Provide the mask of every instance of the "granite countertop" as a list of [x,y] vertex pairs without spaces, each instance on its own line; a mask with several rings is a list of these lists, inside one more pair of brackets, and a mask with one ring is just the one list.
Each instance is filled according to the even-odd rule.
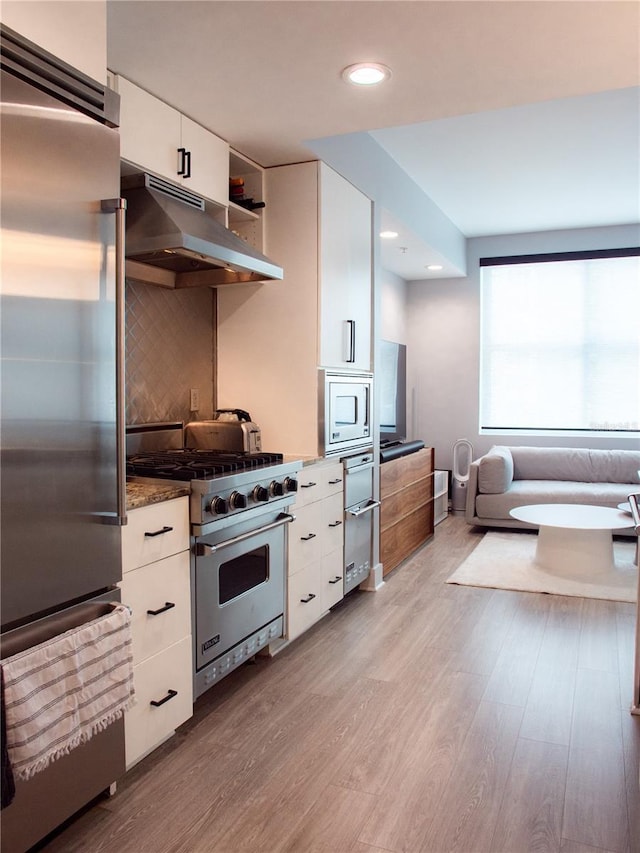
[[177,485],[174,483],[161,484],[155,483],[126,482],[126,486],[127,510],[130,511],[138,508],[188,495],[190,494],[190,487],[187,485]]
[[306,467],[322,460],[324,457],[312,456],[304,456],[287,454],[283,454],[283,462],[298,462],[302,463],[302,467]]

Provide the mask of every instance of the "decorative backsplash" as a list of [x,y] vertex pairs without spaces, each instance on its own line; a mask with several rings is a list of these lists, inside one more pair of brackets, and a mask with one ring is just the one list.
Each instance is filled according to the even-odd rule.
[[[186,421],[212,417],[214,396],[215,322],[215,291],[207,287],[175,290],[134,282],[126,282],[126,418],[128,425],[171,420]],[[200,403],[198,412],[190,412],[190,388],[199,390]]]

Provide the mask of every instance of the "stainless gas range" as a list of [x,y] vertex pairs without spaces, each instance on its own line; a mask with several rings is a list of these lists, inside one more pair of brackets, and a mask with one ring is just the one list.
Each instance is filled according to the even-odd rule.
[[[138,448],[127,455],[127,477],[137,480],[170,480],[190,486],[192,624],[194,647],[194,697],[198,696],[284,632],[287,525],[295,518],[287,511],[294,501],[301,462],[285,462],[281,453],[248,453],[156,446],[165,443],[176,443],[176,431],[150,430],[145,436],[137,426],[128,430],[128,448]],[[155,449],[139,449],[152,443]]]

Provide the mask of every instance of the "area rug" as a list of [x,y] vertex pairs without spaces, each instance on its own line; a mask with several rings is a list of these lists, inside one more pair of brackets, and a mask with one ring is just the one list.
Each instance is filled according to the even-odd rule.
[[590,598],[629,602],[635,602],[637,595],[637,570],[634,565],[635,540],[625,541],[614,540],[614,552],[617,569],[615,577],[603,583],[587,577],[583,579],[565,578],[548,572],[534,563],[537,533],[491,532],[486,533],[477,547],[452,575],[447,579],[447,583]]

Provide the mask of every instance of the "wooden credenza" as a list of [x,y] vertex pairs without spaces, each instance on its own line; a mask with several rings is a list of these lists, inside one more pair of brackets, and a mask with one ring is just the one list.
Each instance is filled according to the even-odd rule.
[[433,448],[424,448],[416,452],[380,464],[380,494],[381,498],[380,533],[380,552],[384,576],[396,567],[434,534],[434,453]]

